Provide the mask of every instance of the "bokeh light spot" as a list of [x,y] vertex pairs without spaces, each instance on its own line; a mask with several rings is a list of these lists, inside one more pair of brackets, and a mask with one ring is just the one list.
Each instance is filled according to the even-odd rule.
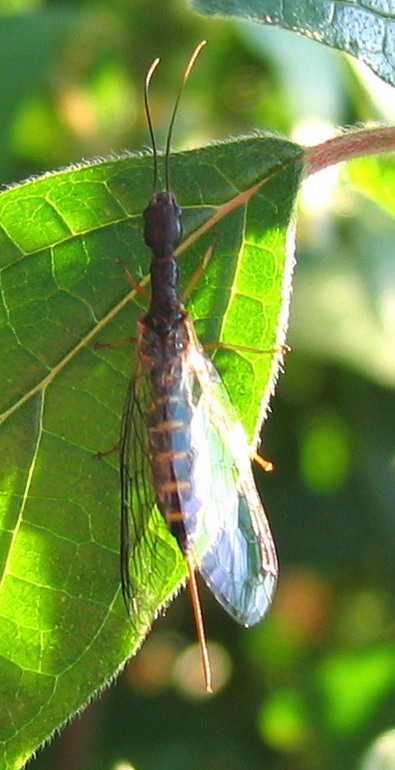
[[[205,687],[201,657],[199,646],[196,644],[188,647],[179,657],[176,663],[174,670],[173,680],[177,688],[185,695],[191,698],[197,698],[206,697]],[[213,689],[215,694],[224,687],[229,680],[232,672],[232,665],[229,655],[224,647],[216,643],[208,643],[208,650],[211,666],[213,678]]]
[[309,732],[307,712],[301,696],[295,691],[288,690],[273,694],[271,698],[266,701],[261,708],[258,720],[258,728],[263,740],[273,747],[287,752],[298,750],[306,741]]

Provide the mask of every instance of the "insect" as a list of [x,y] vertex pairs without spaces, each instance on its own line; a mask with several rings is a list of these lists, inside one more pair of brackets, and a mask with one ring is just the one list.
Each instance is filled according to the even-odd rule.
[[[178,287],[179,269],[174,252],[182,237],[182,211],[170,189],[169,159],[172,131],[183,87],[204,41],[195,50],[186,68],[170,121],[165,154],[165,190],[154,193],[144,213],[144,240],[151,250],[151,296],[149,310],[137,323],[137,368],[128,390],[123,414],[120,445],[121,509],[121,582],[124,599],[129,612],[133,611],[134,593],[130,577],[130,567],[153,507],[157,506],[178,543],[185,559],[202,659],[207,693],[212,691],[212,678],[196,577],[198,571],[219,602],[236,621],[246,626],[257,624],[267,613],[274,595],[278,568],[275,548],[268,522],[253,479],[248,442],[243,428],[217,371],[196,336],[192,320],[181,300]],[[147,74],[145,88],[145,107],[154,156],[154,191],[158,180],[158,156],[148,99],[149,83],[159,60],[155,60]]]

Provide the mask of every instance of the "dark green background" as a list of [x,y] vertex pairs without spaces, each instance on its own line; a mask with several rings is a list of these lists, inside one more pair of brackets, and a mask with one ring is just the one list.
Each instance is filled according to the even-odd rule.
[[[394,224],[388,216],[345,184],[338,184],[326,207],[314,214],[304,208],[300,214],[296,277],[289,340],[292,347],[264,432],[263,453],[276,464],[276,473],[258,477],[280,554],[281,576],[277,598],[268,621],[250,632],[236,626],[204,590],[204,606],[210,640],[231,657],[232,674],[225,687],[208,700],[188,692],[188,676],[172,685],[169,662],[196,640],[187,593],[178,597],[163,620],[158,620],[144,650],[113,685],[28,765],[33,770],[110,769],[123,759],[139,770],[240,770],[303,770],[362,767],[362,757],[372,740],[395,724],[394,582],[395,575],[394,458],[395,416],[393,346],[395,275],[393,263]],[[209,42],[185,91],[173,145],[187,147],[260,127],[290,135],[301,121],[324,120],[338,125],[383,119],[379,104],[348,60],[312,42],[281,31],[196,16],[180,2],[166,1],[158,24],[158,0],[116,1],[109,5],[95,2],[31,5],[30,13],[0,16],[0,176],[4,184],[87,157],[141,147],[148,142],[142,107],[142,84],[147,67],[158,54],[163,60],[152,87],[153,114],[161,143],[181,72],[192,47],[204,36]]]

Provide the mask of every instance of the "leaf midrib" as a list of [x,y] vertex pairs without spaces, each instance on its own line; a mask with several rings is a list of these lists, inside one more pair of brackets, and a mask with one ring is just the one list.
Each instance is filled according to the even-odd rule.
[[[129,302],[133,301],[137,294],[136,290],[132,289],[77,343],[52,369],[48,375],[41,380],[2,414],[0,420],[0,426],[32,397],[40,392],[44,393],[47,388],[57,376],[82,349],[91,343],[95,336],[107,326]],[[181,244],[175,251],[176,257],[180,257],[185,251],[220,221],[229,214],[239,207],[247,204],[253,196],[295,161],[291,158],[289,161],[280,163],[271,174],[219,206],[210,206],[216,212],[189,236]],[[149,275],[145,275],[139,284],[143,287],[149,283]]]

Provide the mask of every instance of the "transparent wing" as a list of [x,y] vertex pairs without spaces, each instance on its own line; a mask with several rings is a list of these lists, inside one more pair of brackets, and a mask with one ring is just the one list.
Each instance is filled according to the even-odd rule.
[[133,562],[137,585],[139,573],[141,578],[144,566],[139,555],[142,541],[150,538],[149,520],[155,506],[155,493],[152,482],[151,470],[147,451],[148,431],[144,415],[151,400],[151,393],[149,385],[144,377],[138,373],[131,380],[126,397],[122,421],[120,451],[121,505],[121,539],[120,548],[121,584],[124,598],[129,614],[137,609],[133,605],[136,595],[133,577],[130,571],[130,566]]
[[[275,548],[267,519],[252,476],[248,442],[225,388],[212,362],[192,343],[183,361],[183,374],[180,386],[180,400],[187,402],[191,421],[187,427],[193,459],[186,495],[179,493],[187,544],[205,581],[217,599],[232,617],[243,625],[253,625],[263,618],[270,606],[276,586],[277,562]],[[157,538],[155,527],[165,523],[158,511],[148,450],[148,428],[145,416],[149,411],[153,396],[149,380],[138,372],[129,385],[122,422],[120,462],[122,507],[121,516],[121,579],[123,595],[130,614],[135,613],[143,602],[144,586],[147,581],[147,553],[156,554]],[[174,476],[180,483],[180,490],[185,487],[185,468],[175,460],[173,468]]]
[[194,409],[191,424],[191,442],[196,454],[193,471],[193,483],[200,501],[198,516],[189,514],[187,509],[184,514],[188,545],[195,556],[200,573],[219,602],[236,621],[247,626],[256,624],[264,617],[270,606],[275,590],[278,570],[276,552],[269,525],[253,479],[248,442],[243,428],[237,417],[227,392],[212,362],[197,348],[192,348],[189,360],[195,379]]

